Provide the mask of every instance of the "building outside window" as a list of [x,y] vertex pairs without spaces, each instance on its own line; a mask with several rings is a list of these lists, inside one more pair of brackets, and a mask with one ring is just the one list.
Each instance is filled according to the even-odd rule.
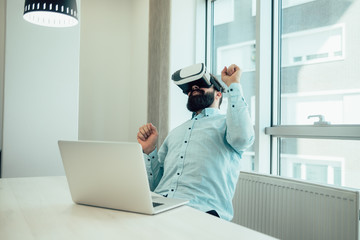
[[[356,188],[360,188],[360,70],[359,66],[360,62],[360,0],[339,1],[333,0],[301,0],[293,1],[285,0],[273,1],[272,17],[268,20],[274,24],[269,26],[272,37],[260,35],[263,31],[257,27],[262,26],[257,15],[257,5],[263,1],[233,0],[208,1],[211,16],[210,59],[211,71],[219,77],[223,67],[235,62],[243,71],[241,82],[254,124],[257,118],[264,117],[262,112],[256,114],[257,89],[263,80],[256,77],[260,70],[256,60],[257,52],[261,47],[257,45],[265,38],[271,42],[272,59],[268,63],[272,71],[272,87],[267,90],[272,93],[271,110],[270,108],[272,123],[265,129],[272,145],[272,151],[268,157],[271,167],[269,173],[316,182]],[[256,160],[254,147],[244,154],[243,170],[255,170]]]

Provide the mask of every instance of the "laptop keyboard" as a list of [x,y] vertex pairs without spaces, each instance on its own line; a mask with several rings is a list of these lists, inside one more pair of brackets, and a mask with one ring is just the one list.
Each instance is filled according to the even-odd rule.
[[152,202],[153,206],[153,207],[157,207],[158,206],[163,205],[163,203]]

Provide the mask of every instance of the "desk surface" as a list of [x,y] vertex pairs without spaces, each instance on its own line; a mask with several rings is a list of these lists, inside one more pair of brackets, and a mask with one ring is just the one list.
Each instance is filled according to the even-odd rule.
[[35,178],[16,178],[0,179],[0,239],[6,240],[19,239],[23,240],[36,239],[152,239],[274,239],[268,236],[238,225],[217,218],[186,206],[175,209],[153,216],[79,205],[72,202],[67,183],[66,177],[39,177]]

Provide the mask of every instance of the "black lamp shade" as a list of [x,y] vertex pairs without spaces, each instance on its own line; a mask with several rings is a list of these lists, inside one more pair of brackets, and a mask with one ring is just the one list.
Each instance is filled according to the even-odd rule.
[[75,26],[78,22],[78,13],[77,9],[76,0],[25,0],[24,9],[24,19],[31,23],[43,26],[56,27],[66,27]]

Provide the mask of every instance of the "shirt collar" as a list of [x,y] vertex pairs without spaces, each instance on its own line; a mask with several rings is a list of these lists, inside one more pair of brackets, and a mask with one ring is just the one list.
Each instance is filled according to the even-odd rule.
[[218,114],[220,113],[220,110],[217,108],[207,108],[203,109],[197,116],[195,111],[194,113],[193,111],[192,118],[197,117],[199,118],[206,117]]

